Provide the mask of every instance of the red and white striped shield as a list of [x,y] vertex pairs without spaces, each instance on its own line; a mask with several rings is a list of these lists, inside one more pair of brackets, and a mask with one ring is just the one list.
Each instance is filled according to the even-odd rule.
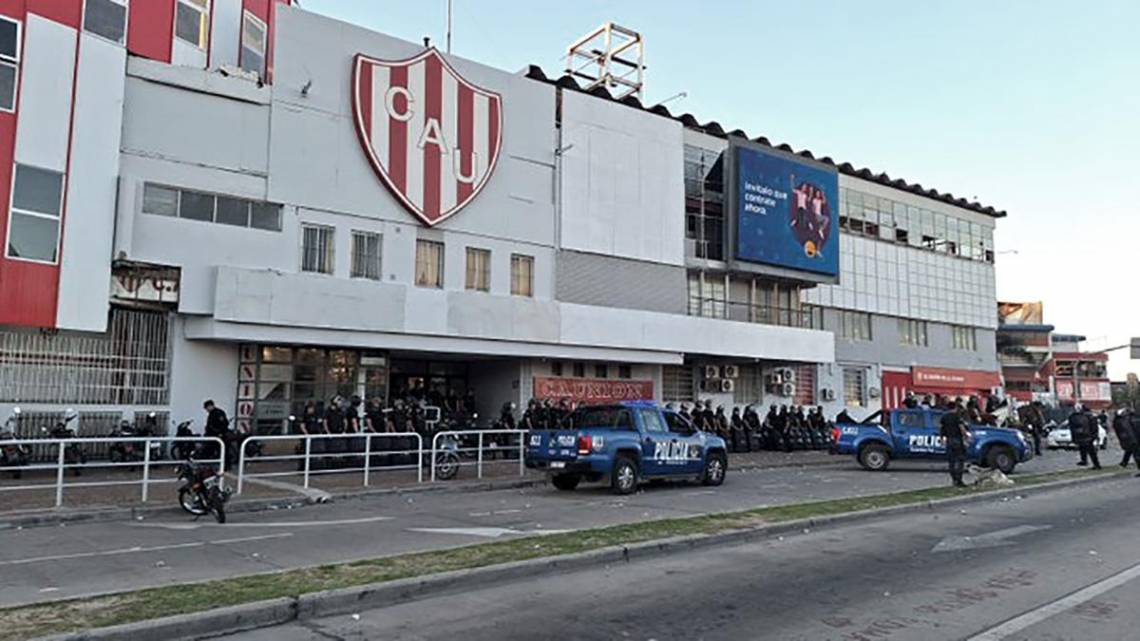
[[384,61],[360,54],[355,57],[353,82],[355,123],[362,145],[375,171],[405,207],[430,226],[447,219],[468,204],[482,189],[495,168],[501,147],[502,104],[500,95],[472,84],[460,76],[435,48],[430,48],[415,57],[400,61]]

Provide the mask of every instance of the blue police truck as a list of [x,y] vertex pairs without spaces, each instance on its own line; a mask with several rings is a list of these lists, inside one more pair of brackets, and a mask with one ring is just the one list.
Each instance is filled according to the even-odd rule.
[[[832,455],[854,455],[865,470],[885,471],[893,459],[946,460],[945,439],[940,436],[940,420],[945,412],[926,408],[880,411],[860,423],[838,423],[833,430]],[[1033,450],[1020,430],[979,425],[968,425],[972,437],[967,445],[967,457],[970,462],[1010,473],[1020,464],[1033,458]]]
[[707,485],[718,486],[724,482],[728,464],[726,443],[722,438],[696,429],[693,424],[675,412],[664,410],[650,402],[623,402],[618,404],[578,407],[554,429],[533,429],[526,437],[525,461],[526,467],[546,471],[555,487],[561,490],[574,490],[582,480],[593,482],[608,478],[614,492],[625,495],[634,492],[642,481],[662,479],[696,479]]

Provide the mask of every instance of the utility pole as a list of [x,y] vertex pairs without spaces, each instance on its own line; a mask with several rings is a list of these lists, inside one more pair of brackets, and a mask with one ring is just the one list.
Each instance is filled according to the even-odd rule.
[[453,8],[453,0],[448,0],[447,5],[447,26],[445,42],[446,49],[446,53],[451,54],[451,36],[452,30]]

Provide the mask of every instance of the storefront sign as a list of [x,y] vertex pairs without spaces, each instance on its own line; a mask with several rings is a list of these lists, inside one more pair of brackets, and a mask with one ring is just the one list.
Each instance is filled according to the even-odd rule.
[[1000,386],[1001,382],[998,373],[981,371],[923,367],[913,367],[912,371],[913,381],[916,388],[940,388],[970,390],[988,390]]
[[401,203],[428,226],[435,225],[455,214],[477,196],[494,170],[500,152],[502,133],[502,101],[499,94],[476,86],[459,75],[436,49],[430,48],[413,58],[397,61],[380,60],[360,54],[355,57],[353,89],[354,114],[358,137],[375,172]]
[[1094,381],[1092,382],[1079,382],[1080,398],[1084,400],[1112,401],[1111,388],[1111,383]]
[[560,400],[565,399],[583,403],[596,404],[635,400],[652,400],[654,396],[654,381],[634,380],[580,379],[534,377],[534,398],[541,400]]
[[775,152],[765,151],[748,146],[733,146],[735,161],[736,256],[738,260],[759,263],[835,276],[839,270],[839,241],[838,218],[839,198],[838,177],[834,168]]

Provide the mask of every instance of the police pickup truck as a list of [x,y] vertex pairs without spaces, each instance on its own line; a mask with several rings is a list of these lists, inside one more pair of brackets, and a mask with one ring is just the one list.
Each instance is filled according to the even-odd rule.
[[[860,423],[839,423],[833,430],[832,454],[853,455],[866,470],[882,471],[887,469],[892,459],[946,459],[945,439],[939,435],[940,421],[944,411],[923,409],[900,409],[877,413]],[[1033,450],[1019,430],[978,425],[968,425],[972,437],[967,444],[967,457],[969,461],[985,467],[996,468],[1005,473],[1012,472],[1018,463],[1027,462],[1033,457]]]
[[727,469],[727,447],[722,438],[700,431],[683,417],[649,402],[623,402],[618,404],[580,407],[566,417],[556,429],[534,430],[527,435],[525,461],[527,467],[548,472],[553,485],[560,490],[574,490],[582,480],[593,482],[608,478],[614,491],[620,495],[634,492],[641,481],[661,479],[692,479],[714,486],[722,485]]

